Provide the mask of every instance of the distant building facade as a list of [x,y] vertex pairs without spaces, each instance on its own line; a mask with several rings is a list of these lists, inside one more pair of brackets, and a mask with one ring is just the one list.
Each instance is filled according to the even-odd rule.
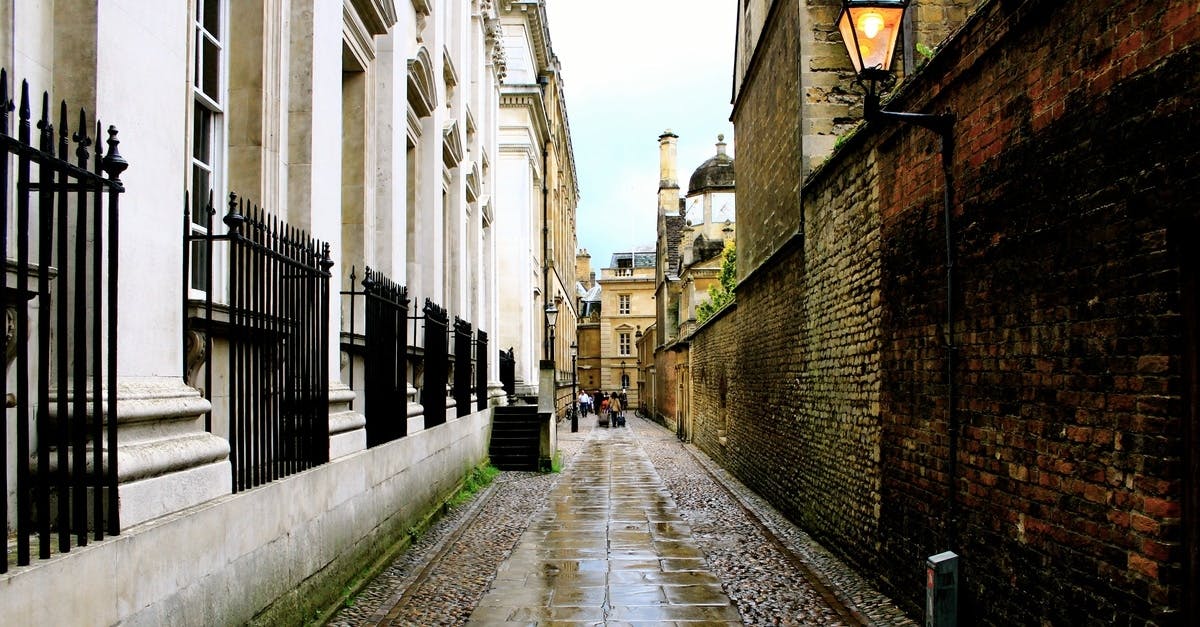
[[577,349],[576,374],[578,385],[592,394],[600,387],[602,380],[602,367],[603,360],[600,337],[602,297],[602,288],[591,266],[591,256],[587,249],[581,249],[576,255],[576,299],[575,308],[580,314],[576,336]]
[[649,415],[675,430],[684,438],[688,437],[690,385],[688,339],[697,326],[696,312],[699,305],[709,299],[708,288],[718,282],[722,251],[734,241],[736,213],[734,160],[728,154],[723,135],[718,137],[715,155],[698,166],[690,175],[686,197],[681,197],[677,176],[676,135],[668,130],[660,136],[660,178],[656,243],[660,261],[655,268],[655,323],[640,340],[645,345],[637,350],[654,356],[644,364],[646,379],[652,380],[641,403]]
[[603,268],[599,282],[602,300],[599,319],[600,358],[598,387],[605,392],[626,391],[630,407],[637,407],[638,373],[639,369],[635,344],[638,334],[654,323],[654,278],[656,255],[652,247],[646,246],[628,251],[613,253],[609,267]]

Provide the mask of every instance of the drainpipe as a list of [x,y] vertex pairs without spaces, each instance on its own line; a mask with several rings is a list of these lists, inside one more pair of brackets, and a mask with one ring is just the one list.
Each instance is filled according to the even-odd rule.
[[[548,194],[548,152],[550,123],[546,101],[546,91],[549,81],[548,75],[542,74],[536,79],[542,94],[543,111],[547,113],[546,126],[548,135],[543,141],[542,193],[543,249],[543,301],[547,306],[550,301],[549,258]],[[543,327],[544,359],[552,359],[548,325],[544,313],[542,313]]]
[[945,341],[946,349],[948,460],[947,469],[948,497],[947,501],[946,538],[948,547],[957,547],[958,535],[958,500],[956,491],[957,475],[957,460],[960,426],[954,405],[957,392],[954,380],[956,351],[954,324],[954,259],[952,237],[952,211],[954,204],[954,182],[952,169],[954,148],[954,130],[955,116],[951,114],[928,114],[886,111],[881,109],[878,94],[869,89],[864,102],[864,116],[868,121],[885,120],[914,124],[937,132],[941,139],[941,154],[943,174],[945,179],[943,213],[946,265],[946,320]]
[[947,537],[949,550],[958,550],[958,502],[956,490],[957,476],[957,460],[960,426],[955,408],[956,390],[954,377],[957,346],[955,342],[954,323],[954,259],[952,239],[952,209],[954,205],[954,182],[952,168],[954,144],[952,131],[942,132],[942,163],[945,183],[943,212],[946,264],[946,352],[948,448],[949,518]]

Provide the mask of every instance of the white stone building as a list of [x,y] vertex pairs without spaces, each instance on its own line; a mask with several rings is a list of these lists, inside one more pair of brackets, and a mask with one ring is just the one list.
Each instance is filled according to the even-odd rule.
[[[66,280],[68,270],[22,270],[17,260],[22,189],[14,173],[4,180],[6,288],[10,354],[26,338],[116,338],[115,411],[109,408],[111,380],[101,363],[71,353],[39,379],[37,351],[8,361],[4,478],[9,550],[28,532],[35,554],[27,565],[10,558],[0,574],[0,615],[13,624],[235,624],[255,620],[290,622],[336,603],[343,583],[434,510],[487,454],[488,402],[498,396],[497,181],[500,97],[506,64],[499,10],[490,0],[86,0],[50,2],[0,0],[0,65],[8,71],[10,95],[24,78],[38,101],[42,92],[117,127],[128,170],[121,174],[119,272],[115,295],[78,298],[80,316],[115,304],[116,336],[98,323],[39,323],[40,303],[76,301],[41,297],[13,306],[18,285]],[[399,399],[370,422],[366,347],[373,346],[359,290],[366,266],[406,289],[410,303],[399,362]],[[37,557],[47,508],[24,497],[44,466],[52,477],[68,466],[81,483],[48,496],[50,506],[94,492],[111,468],[115,502],[102,526],[114,526],[103,541],[74,539],[47,560]],[[295,276],[281,251],[261,254],[261,267],[237,260],[225,218],[231,192],[248,221],[236,232],[271,239],[318,240],[311,266],[330,272],[328,297],[289,293]],[[470,324],[469,351],[447,359],[465,373],[479,357],[469,390],[452,378],[439,382],[454,394],[434,394],[428,381],[433,358],[419,331],[426,299],[445,310],[451,334],[457,317]],[[113,441],[48,443],[43,427],[76,422],[90,429],[116,425]],[[242,299],[261,310],[246,314],[236,302],[238,266],[251,281]],[[374,423],[399,431],[385,439],[371,437]],[[284,388],[307,376],[308,397]],[[299,343],[295,330],[316,323],[317,333]],[[47,527],[57,543],[68,516]],[[15,174],[22,160],[12,147],[6,158]],[[302,445],[294,442],[306,425],[316,425]],[[69,526],[87,538],[87,520]],[[308,459],[292,468],[299,446]],[[216,215],[205,220],[210,196]]]
[[[576,209],[579,195],[560,64],[552,49],[544,4],[537,0],[505,1],[500,4],[507,69],[501,92],[497,192],[498,255],[502,289],[499,299],[502,321],[499,347],[513,349],[515,360],[516,393],[524,397],[539,394],[539,363],[553,355],[559,386],[565,386],[557,406],[560,410],[569,401],[570,345],[575,340],[578,315],[575,296]],[[551,303],[558,311],[552,351],[547,349],[549,337],[544,310]]]

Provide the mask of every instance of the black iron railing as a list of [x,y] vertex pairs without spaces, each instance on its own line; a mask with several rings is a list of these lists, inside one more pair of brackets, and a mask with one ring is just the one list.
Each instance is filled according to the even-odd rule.
[[[206,247],[208,264],[213,262],[213,241],[228,241],[228,417],[234,492],[241,491],[328,462],[329,356],[328,316],[330,267],[329,246],[290,226],[231,193],[224,221],[229,233],[216,235],[209,217],[207,232],[185,235],[189,241]],[[204,323],[210,334],[215,330],[212,281],[207,282]],[[211,374],[206,374],[205,394],[212,400]]]
[[455,316],[454,330],[454,348],[453,389],[457,416],[461,417],[471,413],[471,398],[473,381],[472,332],[472,324]]
[[487,408],[488,399],[487,395],[488,345],[488,337],[486,332],[478,329],[477,334],[475,353],[476,357],[475,369],[476,379],[475,383],[477,403],[476,410],[483,410]]
[[500,351],[499,356],[499,374],[502,387],[505,392],[506,396],[512,398],[515,394],[515,357],[514,350],[511,346],[507,351]]
[[[22,83],[16,138],[9,135],[11,104],[7,72],[0,69],[0,143],[5,148],[0,163],[0,246],[6,270],[0,300],[15,332],[5,338],[6,352],[16,359],[16,388],[9,391],[6,376],[0,376],[0,396],[14,411],[16,442],[8,442],[8,428],[0,428],[0,451],[15,461],[15,489],[10,484],[7,462],[0,463],[0,482],[6,493],[0,500],[0,520],[10,521],[8,493],[16,493],[15,537],[17,565],[30,564],[32,538],[36,535],[39,558],[50,558],[56,542],[59,553],[87,543],[89,527],[95,540],[119,533],[117,486],[117,308],[119,195],[125,190],[119,176],[128,167],[118,150],[117,129],[109,126],[106,154],[99,144],[101,124],[90,125],[81,109],[75,132],[68,131],[67,105],[60,103],[57,133],[51,119],[49,96],[43,93],[37,146],[33,146],[29,87]],[[10,257],[10,209],[15,210],[15,259]],[[7,533],[0,572],[7,572],[10,546]],[[31,311],[37,311],[36,335],[31,338]],[[10,189],[12,164],[16,167],[16,190]]]
[[425,424],[427,428],[446,423],[446,410],[448,367],[448,319],[446,309],[426,299],[423,311],[425,320],[424,337],[424,375],[421,390],[421,402],[424,408]]
[[[351,290],[342,294],[351,296],[350,335],[355,338],[355,296],[362,296],[365,301],[365,328],[363,388],[368,446],[375,446],[403,437],[407,434],[407,385],[408,341],[407,332],[409,301],[406,288],[394,282],[385,275],[368,267],[361,282],[361,291],[356,290],[354,269],[351,273]],[[350,376],[352,386],[354,381],[354,359],[350,359]]]

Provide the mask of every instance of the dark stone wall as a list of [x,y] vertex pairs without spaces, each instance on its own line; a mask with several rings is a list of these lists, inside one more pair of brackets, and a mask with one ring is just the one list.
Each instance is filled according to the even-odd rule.
[[[739,224],[739,253],[748,249],[735,311],[702,327],[691,340],[696,444],[883,587],[915,616],[922,614],[925,557],[951,547],[962,555],[960,605],[966,624],[1173,624],[1189,621],[1184,540],[1197,523],[1184,509],[1196,481],[1184,469],[1196,464],[1192,433],[1185,364],[1195,360],[1187,340],[1195,330],[1193,232],[1200,219],[1200,159],[1195,140],[1200,137],[1200,12],[1188,0],[992,0],[922,70],[899,87],[893,110],[956,112],[952,233],[957,395],[947,399],[946,258],[942,209],[943,181],[937,135],[923,129],[881,124],[865,126],[803,184],[803,235],[782,240],[768,219],[758,231]],[[740,181],[758,181],[747,197],[755,216],[781,215],[793,207],[781,169],[764,151],[742,150],[747,143],[771,141],[756,134],[779,116],[777,85],[764,73],[749,79],[736,114]],[[959,425],[956,464],[949,465],[951,402]],[[946,515],[957,502],[959,519]]]
[[771,10],[772,20],[767,23],[761,36],[759,52],[735,105],[733,116],[737,130],[737,180],[738,277],[744,277],[784,243],[799,227],[800,152],[799,117],[800,113],[798,68],[799,0],[779,0]]

